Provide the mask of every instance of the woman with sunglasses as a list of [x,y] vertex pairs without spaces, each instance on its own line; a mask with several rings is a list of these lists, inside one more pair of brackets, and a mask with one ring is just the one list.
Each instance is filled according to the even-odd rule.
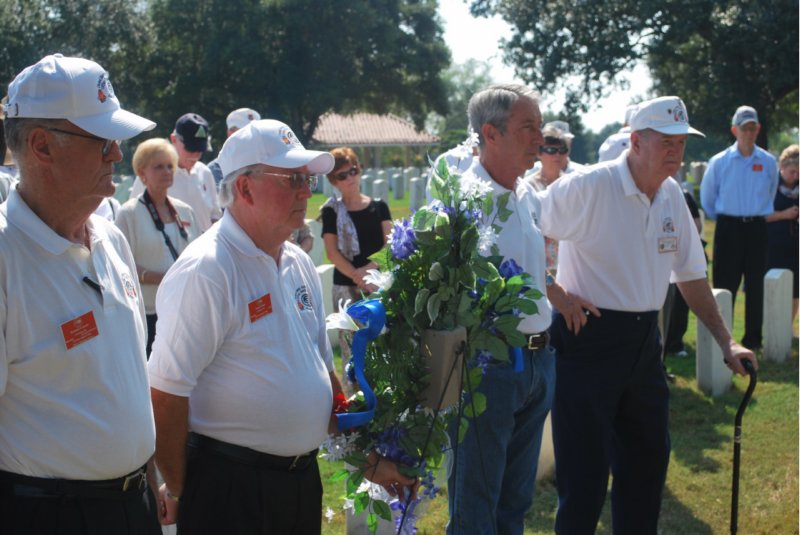
[[155,138],[144,141],[137,147],[132,160],[133,168],[145,188],[144,192],[123,204],[118,213],[115,222],[129,242],[136,266],[145,306],[147,329],[146,353],[149,358],[155,334],[156,324],[155,296],[159,285],[166,272],[189,243],[197,237],[200,232],[192,208],[180,200],[167,196],[167,191],[172,184],[178,161],[178,155],[173,145],[167,139]]
[[[368,270],[377,268],[376,264],[369,260],[369,256],[380,250],[385,245],[392,226],[388,205],[382,200],[375,200],[360,192],[361,169],[356,153],[350,147],[340,147],[330,151],[335,160],[334,168],[327,176],[336,193],[321,206],[322,236],[328,258],[335,266],[333,281],[333,310],[338,311],[339,301],[361,299],[361,293],[370,293],[378,288],[363,281]],[[347,363],[350,355],[349,333],[340,330],[339,337],[343,363]]]

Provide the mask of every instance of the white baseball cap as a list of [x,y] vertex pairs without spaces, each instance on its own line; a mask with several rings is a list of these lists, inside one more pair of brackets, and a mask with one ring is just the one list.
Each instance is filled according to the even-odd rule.
[[630,119],[631,132],[649,129],[668,135],[692,134],[706,137],[703,133],[691,127],[688,121],[688,113],[682,100],[675,96],[657,98],[640,103]]
[[334,158],[330,153],[305,149],[288,125],[276,120],[267,119],[253,121],[228,137],[218,155],[217,161],[224,177],[249,165],[262,164],[289,169],[307,166],[311,174],[326,174],[334,168]]
[[570,131],[569,125],[566,121],[557,120],[548,123],[543,126],[546,127],[550,127],[555,128],[561,131],[565,139],[570,140],[576,137]]
[[231,112],[226,119],[226,125],[229,130],[233,128],[240,129],[244,127],[252,121],[261,119],[260,114],[255,110],[248,108],[240,108]]
[[95,62],[85,59],[54,54],[46,56],[38,62],[19,73],[9,86],[5,114],[7,118],[28,118],[65,119],[94,135],[106,139],[127,139],[156,127],[154,122],[122,109],[105,70]]

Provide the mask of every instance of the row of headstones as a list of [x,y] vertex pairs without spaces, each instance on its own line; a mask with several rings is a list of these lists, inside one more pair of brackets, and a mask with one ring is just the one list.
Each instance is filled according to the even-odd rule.
[[[377,170],[365,169],[361,177],[361,192],[375,199],[389,200],[392,193],[394,200],[404,199],[407,190],[410,198],[409,202],[411,210],[417,210],[426,203],[425,191],[428,178],[428,170],[422,171],[418,168],[406,168],[400,171],[395,171],[400,168],[390,168]],[[322,190],[325,196],[333,196],[335,187],[327,180],[322,180]]]
[[[791,271],[783,269],[770,269],[764,279],[763,319],[762,336],[763,342],[762,359],[778,362],[783,362],[790,356],[793,336],[792,325],[792,300],[793,280]],[[720,396],[730,389],[732,381],[732,371],[724,364],[722,351],[707,328],[698,319],[697,324],[696,379],[699,388],[713,397]],[[732,322],[732,296],[730,291],[722,289],[713,289],[713,294],[725,322],[730,330]]]

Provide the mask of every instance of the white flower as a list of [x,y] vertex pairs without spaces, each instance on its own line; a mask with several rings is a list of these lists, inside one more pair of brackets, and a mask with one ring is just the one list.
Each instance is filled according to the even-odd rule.
[[372,284],[385,291],[392,287],[393,280],[393,276],[391,272],[381,272],[375,269],[371,269],[367,271],[367,275],[364,277],[364,281],[369,284]]
[[323,452],[318,456],[330,462],[340,461],[355,451],[355,443],[360,436],[358,432],[352,432],[354,433],[335,435],[329,435],[320,447]]
[[326,318],[326,330],[340,329],[352,331],[356,331],[360,328],[346,311],[350,304],[350,300],[342,302],[340,298],[339,305],[339,312],[329,314]]
[[463,175],[460,180],[460,184],[459,185],[462,195],[466,197],[479,198],[485,197],[492,192],[491,185],[486,181],[476,176],[467,175]]
[[484,256],[487,256],[491,254],[491,249],[498,239],[498,235],[491,225],[484,225],[479,228],[479,238],[477,247],[480,254]]
[[333,519],[335,515],[334,511],[329,507],[327,507],[325,512],[325,516],[327,520],[329,524]]
[[365,479],[364,479],[357,490],[357,493],[367,491],[371,499],[374,500],[384,501],[388,504],[393,499],[386,490],[382,486]]

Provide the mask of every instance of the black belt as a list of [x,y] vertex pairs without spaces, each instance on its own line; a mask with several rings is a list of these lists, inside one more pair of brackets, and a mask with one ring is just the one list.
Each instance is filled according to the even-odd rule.
[[255,467],[292,472],[301,472],[308,468],[316,458],[318,449],[300,455],[285,457],[256,451],[249,448],[228,443],[195,433],[190,432],[187,441],[187,446],[205,452],[226,458],[233,461]]
[[147,486],[146,469],[145,466],[123,477],[107,480],[72,480],[53,478],[43,478],[13,473],[0,470],[0,494],[38,498],[49,498],[69,496],[86,497],[115,497],[140,495]]
[[526,348],[530,350],[537,350],[542,349],[548,346],[550,341],[550,335],[548,331],[544,331],[534,334],[526,335]]
[[766,221],[765,216],[733,216],[722,214],[718,214],[718,220],[727,220],[739,222],[744,223],[758,222],[762,222]]

